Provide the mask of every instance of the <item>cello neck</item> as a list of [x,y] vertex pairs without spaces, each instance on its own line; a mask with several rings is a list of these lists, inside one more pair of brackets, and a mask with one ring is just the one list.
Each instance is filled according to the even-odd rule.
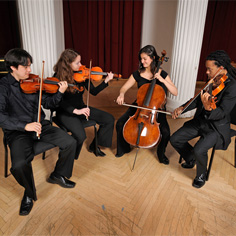
[[149,106],[149,104],[151,100],[153,92],[156,82],[156,78],[154,79],[153,79],[149,87],[143,104],[145,106]]
[[[155,87],[156,83],[156,78],[154,78],[151,83],[147,92],[147,94],[145,98],[144,103],[143,105],[146,106],[148,106],[152,97],[153,91]],[[154,74],[158,72],[160,68],[161,62],[162,61],[158,61],[157,67],[156,68]]]

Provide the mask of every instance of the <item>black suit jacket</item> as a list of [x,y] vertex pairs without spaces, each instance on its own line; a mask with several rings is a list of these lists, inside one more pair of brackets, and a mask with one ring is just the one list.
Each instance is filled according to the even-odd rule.
[[[216,95],[217,99],[216,106],[218,107],[214,110],[210,111],[205,111],[199,95],[186,109],[183,113],[191,110],[197,108],[196,112],[193,119],[198,119],[201,113],[201,118],[202,116],[202,112],[204,112],[204,117],[208,123],[209,122],[218,133],[219,133],[223,140],[223,149],[226,150],[231,141],[230,130],[230,125],[231,121],[230,118],[230,114],[234,107],[235,107],[236,101],[236,80],[231,76],[227,73],[228,79],[224,82],[225,86],[222,91],[218,94]],[[231,114],[234,118],[236,114]],[[186,103],[181,106],[184,106],[188,103]]]

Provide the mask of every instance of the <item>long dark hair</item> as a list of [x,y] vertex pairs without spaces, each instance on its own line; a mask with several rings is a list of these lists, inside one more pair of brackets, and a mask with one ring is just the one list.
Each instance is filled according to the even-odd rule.
[[207,56],[206,60],[210,60],[215,62],[213,63],[218,67],[223,66],[231,76],[235,79],[236,79],[236,68],[231,65],[231,60],[228,54],[223,50],[218,50],[211,53]]
[[144,68],[142,63],[141,62],[141,54],[144,53],[146,54],[153,60],[150,66],[151,66],[151,71],[154,76],[154,74],[160,57],[158,56],[156,51],[154,47],[151,45],[146,45],[146,46],[140,49],[139,53],[138,57],[139,55],[139,71],[142,72],[146,69]]

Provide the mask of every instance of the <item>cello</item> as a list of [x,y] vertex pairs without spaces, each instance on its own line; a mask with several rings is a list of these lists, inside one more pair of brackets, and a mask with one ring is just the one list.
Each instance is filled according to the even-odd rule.
[[[163,107],[165,103],[166,99],[166,95],[164,90],[161,86],[156,84],[157,79],[155,77],[151,82],[143,85],[139,89],[137,95],[137,102],[139,107],[133,116],[128,119],[124,126],[123,131],[123,135],[125,140],[130,144],[138,148],[149,148],[155,146],[160,140],[161,136],[160,132],[159,125],[156,120],[157,112],[158,109]],[[167,51],[163,50],[162,55],[159,59],[156,69],[154,74],[158,72],[163,61],[169,60],[165,56]],[[135,159],[136,161],[137,152]]]

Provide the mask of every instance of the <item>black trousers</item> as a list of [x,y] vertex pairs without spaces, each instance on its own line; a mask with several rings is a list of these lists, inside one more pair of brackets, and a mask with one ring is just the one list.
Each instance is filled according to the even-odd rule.
[[[92,107],[88,107],[90,108],[90,113],[89,120],[93,120],[99,125],[98,134],[97,132],[98,141],[98,145],[105,147],[111,147],[112,143],[112,139],[114,126],[114,117],[110,114],[104,111]],[[65,113],[57,112],[56,116],[57,116],[58,120],[64,125],[66,129],[72,133],[72,135],[77,141],[76,159],[78,159],[84,140],[85,141],[86,137],[86,133],[81,121],[82,119],[86,119],[84,115],[79,116],[77,115],[71,115],[67,113]]]
[[[31,162],[34,157],[34,151],[33,147],[35,142],[37,142],[35,136],[35,132],[12,131],[4,131],[8,141],[11,153],[11,158],[12,166],[10,170],[13,175],[19,184],[24,187],[27,195],[35,200],[37,200],[36,193]],[[42,132],[40,136],[40,140],[44,142],[52,143],[60,148],[58,160],[55,167],[54,172],[66,177],[70,178],[72,174],[73,166],[75,155],[76,147],[76,143],[75,139],[62,130],[56,127],[51,126],[50,121],[42,121]]]
[[[116,124],[117,140],[117,154],[121,154],[124,153],[129,152],[130,148],[130,144],[128,144],[125,140],[123,136],[123,128],[126,122],[129,118],[129,117],[134,115],[136,111],[136,108],[134,108],[130,107],[118,120]],[[160,127],[159,125],[161,136],[162,134],[161,140],[157,148],[157,155],[160,161],[162,161],[165,154],[165,152],[168,142],[170,138],[170,130],[169,125],[166,118],[166,114],[158,113],[158,115],[157,122],[160,123]]]
[[[172,145],[176,150],[184,159],[187,163],[192,160],[196,160],[197,168],[197,176],[198,178],[201,174],[205,174],[207,170],[208,154],[208,150],[216,144],[216,149],[221,149],[223,146],[223,141],[220,137],[218,133],[209,125],[205,119],[199,119],[195,119],[185,122],[184,125],[171,136],[170,141]],[[194,147],[190,145],[188,141],[199,136],[201,136],[197,142]]]

